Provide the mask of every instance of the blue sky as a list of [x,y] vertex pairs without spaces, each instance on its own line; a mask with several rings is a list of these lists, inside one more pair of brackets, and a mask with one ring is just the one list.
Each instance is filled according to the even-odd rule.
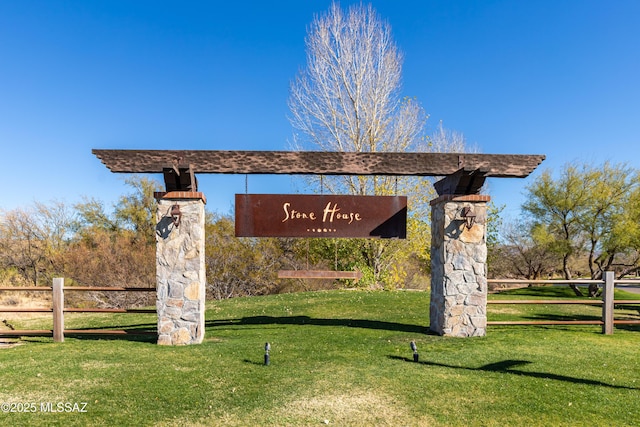
[[[286,150],[293,132],[287,119],[288,86],[305,61],[304,37],[314,15],[328,10],[330,0],[265,1],[98,1],[0,0],[0,140],[3,180],[1,211],[57,200],[72,204],[92,196],[109,206],[130,189],[124,184],[124,175],[110,173],[91,153],[91,148],[144,149]],[[569,162],[623,162],[640,169],[640,1],[542,0],[531,1],[379,0],[370,3],[392,27],[396,42],[404,54],[403,94],[417,99],[429,115],[430,131],[442,120],[446,128],[462,132],[482,153],[546,154],[547,159],[538,170],[557,170]],[[245,192],[245,176],[201,175],[200,188],[207,196],[209,210],[230,213],[234,193]],[[526,179],[489,179],[489,191],[497,205],[506,205],[505,216],[517,215],[525,187],[537,173]],[[288,192],[295,188],[295,179],[285,176],[249,176],[250,193]],[[341,1],[343,8],[355,2]]]

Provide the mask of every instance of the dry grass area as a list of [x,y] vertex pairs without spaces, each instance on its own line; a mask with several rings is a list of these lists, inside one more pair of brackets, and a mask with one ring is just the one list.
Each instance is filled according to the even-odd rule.
[[[39,321],[44,318],[51,318],[53,315],[46,313],[26,313],[4,312],[1,310],[4,308],[51,308],[51,299],[45,297],[40,293],[30,293],[24,292],[22,293],[13,293],[10,295],[3,295],[0,299],[0,331],[7,330],[11,330],[15,329],[13,323],[17,320],[30,320]],[[0,350],[11,348],[21,344],[20,338],[4,338],[0,337]]]
[[373,425],[378,426],[410,426],[415,425],[426,426],[434,424],[427,419],[417,419],[410,415],[408,408],[402,403],[396,401],[388,396],[368,390],[357,390],[347,394],[340,393],[315,395],[294,399],[279,409],[275,418],[286,420],[290,418],[300,426],[300,422],[310,425],[319,424],[327,424],[345,426]]
[[0,292],[0,307],[25,307],[30,308],[51,307],[51,292],[45,292],[26,291],[22,292]]
[[316,425],[351,426],[428,426],[436,424],[434,420],[425,415],[416,417],[404,403],[395,400],[390,396],[382,394],[378,391],[358,389],[358,390],[328,392],[304,396],[294,396],[288,401],[278,407],[269,409],[262,408],[241,415],[224,412],[220,415],[213,415],[208,418],[197,420],[187,418],[171,420],[170,424],[161,423],[156,426],[180,425],[203,426],[222,425],[236,427],[251,425],[306,426]]
[[499,293],[503,291],[518,289],[526,288],[530,286],[527,284],[519,284],[497,283],[490,283],[488,286],[488,291],[490,294],[495,293]]

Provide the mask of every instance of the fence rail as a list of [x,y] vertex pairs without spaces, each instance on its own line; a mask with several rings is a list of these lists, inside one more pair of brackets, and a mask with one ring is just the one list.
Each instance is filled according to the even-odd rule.
[[[82,286],[64,287],[64,278],[55,278],[52,286],[32,287],[0,287],[0,291],[21,292],[27,291],[50,292],[52,296],[52,308],[42,308],[0,307],[0,312],[23,313],[53,313],[53,330],[6,330],[0,331],[0,336],[53,336],[55,342],[63,342],[65,334],[100,335],[154,335],[158,332],[148,332],[106,329],[64,329],[64,313],[156,313],[155,309],[95,308],[64,308],[64,292],[156,292],[155,288],[127,287],[92,287]],[[616,279],[613,272],[605,272],[603,280],[543,280],[509,279],[489,279],[487,283],[508,284],[582,284],[597,284],[603,287],[602,300],[553,300],[549,299],[505,300],[490,300],[486,303],[492,305],[525,304],[563,305],[561,304],[602,306],[602,320],[596,320],[488,321],[487,326],[504,325],[601,325],[603,334],[613,334],[614,325],[635,325],[640,324],[640,320],[626,319],[615,319],[614,314],[615,305],[640,305],[640,300],[614,300],[614,289],[616,284],[640,284],[640,280]]]
[[613,272],[605,272],[602,280],[551,280],[503,279],[488,279],[487,283],[506,284],[522,284],[526,285],[535,284],[582,284],[596,284],[603,285],[602,300],[549,300],[545,299],[527,300],[490,300],[486,302],[491,305],[506,304],[530,304],[541,305],[564,304],[589,305],[602,306],[602,320],[581,320],[505,321],[487,321],[487,326],[506,325],[602,325],[602,334],[613,334],[614,325],[619,324],[629,325],[640,324],[640,320],[624,319],[615,319],[614,314],[615,305],[640,305],[640,300],[614,300],[614,289],[616,284],[640,284],[640,280],[616,279]]
[[64,293],[77,291],[82,292],[155,292],[156,288],[128,287],[93,287],[81,286],[65,287],[63,278],[55,278],[52,286],[26,287],[0,287],[0,291],[23,292],[27,291],[50,292],[52,296],[52,308],[38,308],[0,307],[0,312],[25,313],[53,313],[53,330],[6,330],[0,331],[0,336],[53,336],[55,342],[63,342],[65,334],[84,335],[156,335],[156,331],[135,331],[107,329],[64,329],[64,313],[157,313],[154,309],[99,308],[65,308]]

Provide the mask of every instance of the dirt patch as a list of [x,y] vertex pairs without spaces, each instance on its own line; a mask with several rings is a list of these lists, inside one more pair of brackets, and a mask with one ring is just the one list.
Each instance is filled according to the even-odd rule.
[[22,344],[22,343],[23,342],[16,338],[17,339],[9,338],[0,338],[0,350],[2,349],[6,349],[15,347]]
[[378,426],[393,425],[413,425],[414,420],[408,419],[406,408],[389,397],[365,391],[361,391],[349,395],[341,394],[324,394],[293,400],[283,407],[281,413],[290,415],[293,419],[314,424],[327,424],[344,426],[349,425],[374,425]]
[[513,290],[518,289],[527,288],[529,284],[512,284],[496,283],[492,283],[488,285],[488,293],[491,294],[497,294],[503,291]]
[[413,417],[408,407],[402,402],[397,401],[390,396],[366,390],[355,390],[348,393],[336,393],[326,392],[304,397],[300,397],[289,401],[282,406],[270,408],[261,408],[245,414],[231,414],[223,411],[219,413],[214,403],[208,407],[216,414],[198,421],[191,420],[173,420],[156,424],[156,426],[164,426],[182,424],[188,424],[196,427],[215,425],[235,426],[257,425],[264,426],[268,425],[289,426],[321,426],[325,425],[346,427],[353,426],[426,426],[435,425],[435,421],[427,416]]
[[491,314],[501,314],[518,315],[522,314],[522,311],[518,309],[514,308],[504,307],[496,307],[496,305],[492,305],[491,307],[490,305],[490,310]]
[[434,424],[432,420],[422,416],[417,419],[410,416],[410,412],[404,404],[386,395],[366,390],[356,390],[347,394],[343,393],[326,393],[295,399],[272,411],[270,418],[277,424],[297,426],[318,425],[351,426],[361,426],[365,425],[378,426],[428,426]]

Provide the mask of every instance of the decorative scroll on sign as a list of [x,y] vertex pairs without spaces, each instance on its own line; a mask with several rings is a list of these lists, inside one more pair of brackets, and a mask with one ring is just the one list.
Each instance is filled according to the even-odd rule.
[[292,195],[270,194],[235,194],[235,233],[237,237],[339,237],[362,238],[406,238],[407,197],[403,196],[362,196],[340,195]]

